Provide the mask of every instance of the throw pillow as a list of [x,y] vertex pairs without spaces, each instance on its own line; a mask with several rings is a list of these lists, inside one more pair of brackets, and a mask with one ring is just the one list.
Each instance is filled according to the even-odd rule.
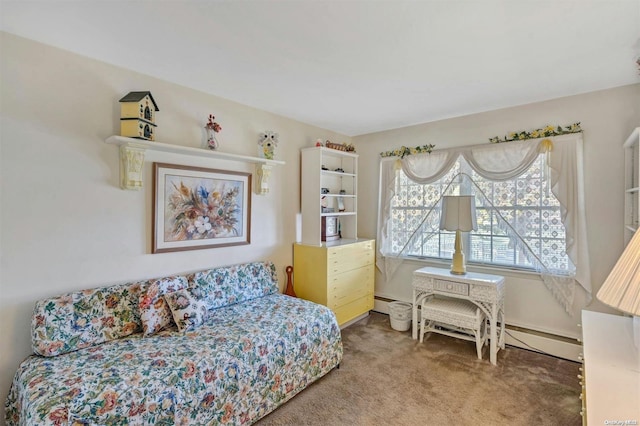
[[145,336],[153,334],[169,326],[173,321],[171,312],[163,296],[168,293],[187,288],[188,284],[185,276],[174,276],[159,279],[151,282],[140,295],[139,304],[140,316],[143,328],[143,332]]
[[165,294],[164,297],[172,313],[174,320],[180,331],[188,331],[194,329],[203,323],[207,312],[206,306],[204,301],[195,298],[187,289],[183,289],[170,293]]

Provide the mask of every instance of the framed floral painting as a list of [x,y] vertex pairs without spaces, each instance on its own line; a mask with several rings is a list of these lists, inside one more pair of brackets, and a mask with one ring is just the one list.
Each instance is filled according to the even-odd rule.
[[246,173],[159,163],[154,163],[153,199],[153,253],[211,248],[236,245],[250,244],[251,194],[251,173]]

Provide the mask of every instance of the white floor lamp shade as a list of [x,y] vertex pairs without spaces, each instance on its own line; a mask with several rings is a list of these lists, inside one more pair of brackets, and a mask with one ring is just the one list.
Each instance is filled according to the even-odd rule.
[[475,196],[444,196],[442,199],[442,206],[440,226],[441,230],[456,231],[455,244],[451,272],[454,274],[466,274],[466,264],[464,254],[462,251],[462,241],[460,233],[477,229],[475,202]]

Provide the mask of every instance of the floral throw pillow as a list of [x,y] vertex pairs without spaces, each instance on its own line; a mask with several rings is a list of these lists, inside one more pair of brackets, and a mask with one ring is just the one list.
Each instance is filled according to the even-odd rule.
[[139,300],[139,304],[140,316],[143,328],[143,332],[145,336],[153,334],[161,330],[170,325],[173,321],[171,312],[163,296],[168,293],[187,288],[188,284],[185,276],[174,276],[159,279],[151,282],[140,295]]
[[164,297],[172,313],[174,320],[180,331],[188,331],[194,329],[203,323],[207,312],[206,306],[204,301],[195,298],[187,289],[183,289],[170,293],[165,294]]

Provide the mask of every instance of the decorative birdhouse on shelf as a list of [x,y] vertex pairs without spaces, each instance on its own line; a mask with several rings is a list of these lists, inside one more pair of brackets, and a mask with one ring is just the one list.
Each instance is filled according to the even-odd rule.
[[155,123],[155,112],[159,110],[155,101],[149,91],[139,91],[137,92],[131,92],[118,101],[121,103],[121,136],[129,137],[153,141],[155,140],[155,127],[158,127]]

